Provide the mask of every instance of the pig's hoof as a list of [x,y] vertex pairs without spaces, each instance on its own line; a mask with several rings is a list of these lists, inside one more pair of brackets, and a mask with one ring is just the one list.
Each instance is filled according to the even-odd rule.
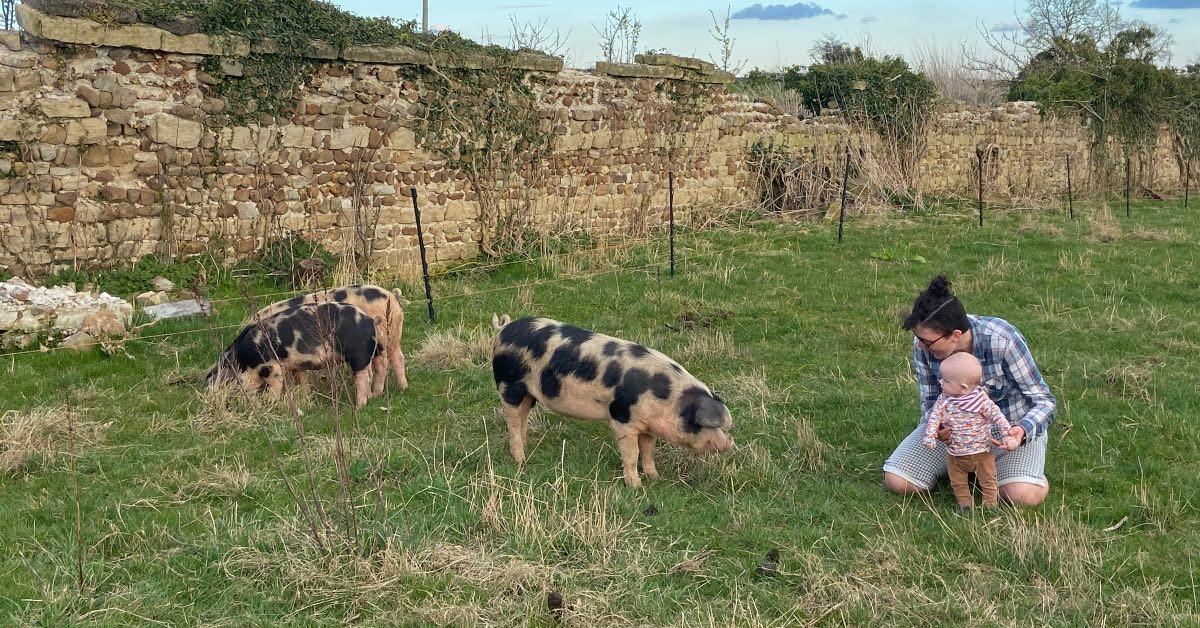
[[657,470],[646,470],[644,472],[647,478],[654,480],[658,480],[660,476]]
[[641,479],[635,476],[631,477],[625,476],[625,482],[628,488],[641,488],[642,484]]

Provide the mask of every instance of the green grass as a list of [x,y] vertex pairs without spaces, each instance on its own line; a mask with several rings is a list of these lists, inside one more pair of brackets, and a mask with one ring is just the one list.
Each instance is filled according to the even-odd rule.
[[[1196,320],[1200,219],[1175,205],[1135,205],[1132,219],[1095,220],[1096,207],[1078,207],[1082,219],[995,213],[981,230],[969,213],[935,212],[914,219],[849,223],[840,247],[827,225],[763,221],[727,231],[681,234],[679,275],[666,277],[663,246],[457,274],[434,285],[439,296],[478,290],[478,296],[440,298],[438,325],[430,325],[419,302],[408,309],[405,345],[412,389],[370,403],[348,456],[349,497],[341,501],[329,447],[335,416],[327,399],[313,393],[300,401],[319,492],[342,548],[327,557],[315,549],[284,479],[308,496],[301,445],[284,406],[214,396],[167,380],[206,369],[234,329],[128,343],[126,356],[55,354],[4,357],[6,426],[28,416],[61,428],[69,402],[79,438],[54,434],[15,471],[0,475],[0,624],[373,624],[550,624],[545,591],[562,591],[568,625],[794,625],[799,624],[1194,625],[1200,622],[1197,498],[1200,493],[1200,328]],[[909,367],[911,337],[897,327],[901,312],[933,273],[949,272],[970,312],[1006,317],[1023,331],[1060,404],[1045,468],[1053,489],[1039,508],[959,520],[945,484],[927,498],[903,498],[883,492],[879,467],[915,422],[919,405]],[[494,312],[545,315],[647,343],[677,358],[732,403],[738,451],[704,462],[668,446],[660,449],[660,480],[626,490],[607,426],[535,414],[525,470],[511,463],[491,377],[477,349]],[[235,323],[247,312],[234,301],[213,320],[162,324],[145,334]],[[74,480],[78,480],[85,590],[76,592]],[[770,549],[779,549],[779,572],[762,576],[756,568]],[[347,501],[357,505],[358,532],[346,534]],[[684,325],[685,311],[702,324]]]

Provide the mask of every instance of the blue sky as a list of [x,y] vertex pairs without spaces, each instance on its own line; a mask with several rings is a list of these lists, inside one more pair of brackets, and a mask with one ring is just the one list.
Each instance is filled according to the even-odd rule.
[[[733,20],[734,55],[752,67],[770,68],[808,62],[811,43],[825,33],[833,33],[853,42],[868,40],[876,52],[909,54],[922,45],[957,49],[962,41],[972,46],[980,41],[978,26],[999,30],[1011,24],[1025,0],[1010,2],[924,0],[887,2],[880,0],[813,0],[798,3],[782,0],[764,2],[693,0],[589,0],[430,0],[430,25],[448,27],[479,42],[488,34],[499,43],[506,44],[510,15],[522,22],[546,21],[549,27],[570,33],[568,63],[574,67],[590,67],[599,56],[598,37],[593,25],[602,26],[606,13],[620,5],[631,7],[644,26],[638,49],[654,48],[706,59],[717,54],[718,47],[708,34],[711,10],[723,16],[727,6],[744,18]],[[1122,15],[1161,26],[1176,36],[1173,64],[1182,65],[1200,54],[1200,0],[1127,0],[1121,3]],[[335,4],[360,15],[385,15],[406,19],[420,19],[421,0],[334,0]]]

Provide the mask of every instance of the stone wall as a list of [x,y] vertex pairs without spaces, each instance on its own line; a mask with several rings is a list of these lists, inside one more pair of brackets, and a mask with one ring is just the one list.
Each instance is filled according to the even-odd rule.
[[[295,115],[258,126],[221,127],[213,122],[226,106],[210,87],[223,79],[201,69],[206,55],[221,51],[225,72],[239,73],[238,57],[254,49],[251,43],[220,47],[200,35],[177,36],[149,26],[100,26],[85,20],[45,16],[19,4],[18,13],[26,32],[0,37],[0,268],[22,275],[64,265],[91,266],[129,262],[143,256],[209,254],[224,259],[245,256],[288,232],[319,240],[337,252],[367,238],[380,264],[403,274],[417,269],[415,221],[408,189],[417,188],[431,261],[444,263],[478,256],[485,226],[475,185],[485,185],[506,208],[519,208],[531,225],[544,232],[623,236],[642,233],[666,219],[667,171],[675,171],[677,214],[683,222],[757,195],[757,182],[746,160],[755,142],[811,153],[830,168],[850,134],[844,125],[826,118],[803,121],[723,88],[733,78],[700,61],[665,55],[643,55],[638,64],[599,64],[595,71],[566,70],[546,57],[520,57],[506,61],[530,79],[550,151],[532,168],[498,182],[473,182],[468,172],[452,168],[417,139],[417,121],[434,94],[413,67],[455,63],[461,68],[487,67],[490,59],[437,59],[406,49],[313,50],[325,62],[303,86]],[[1073,123],[1042,119],[1029,104],[1012,104],[997,110],[956,109],[939,112],[921,164],[925,192],[964,192],[973,188],[972,166],[977,146],[996,154],[996,177],[1012,194],[1058,184],[1063,153],[1074,153],[1086,173],[1086,131]]]

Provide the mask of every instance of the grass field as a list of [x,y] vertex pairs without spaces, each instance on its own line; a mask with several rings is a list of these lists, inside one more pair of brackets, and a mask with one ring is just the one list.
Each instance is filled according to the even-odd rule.
[[[1200,625],[1198,500],[1200,493],[1200,330],[1196,310],[1200,273],[1198,210],[1147,202],[1116,218],[1088,205],[1075,223],[1058,214],[995,213],[981,229],[966,210],[850,223],[840,247],[825,224],[753,220],[727,230],[681,234],[679,275],[666,276],[663,243],[600,256],[568,256],[439,278],[437,294],[480,293],[439,300],[439,324],[430,325],[419,302],[408,308],[405,342],[411,388],[402,396],[392,388],[358,417],[331,411],[328,386],[301,398],[303,442],[285,405],[215,395],[167,381],[205,370],[235,329],[129,342],[124,354],[0,356],[5,378],[0,515],[0,625],[370,624],[553,625],[546,592],[562,593],[565,625],[801,625],[805,624]],[[948,485],[911,500],[883,492],[879,467],[917,419],[918,402],[910,367],[911,338],[897,323],[916,292],[937,272],[949,272],[970,312],[1004,317],[1021,328],[1060,405],[1045,469],[1053,487],[1045,505],[957,519]],[[492,312],[546,315],[660,348],[716,389],[732,406],[738,451],[706,462],[670,447],[659,449],[660,479],[639,490],[625,489],[608,427],[538,413],[532,421],[527,465],[519,473],[509,455],[486,357]],[[214,319],[161,324],[145,334],[238,323],[249,305],[229,300]],[[315,491],[331,529],[311,541]],[[771,549],[778,550],[777,570],[757,568]],[[77,558],[82,555],[83,591],[78,591]],[[216,297],[239,294],[226,284]]]

